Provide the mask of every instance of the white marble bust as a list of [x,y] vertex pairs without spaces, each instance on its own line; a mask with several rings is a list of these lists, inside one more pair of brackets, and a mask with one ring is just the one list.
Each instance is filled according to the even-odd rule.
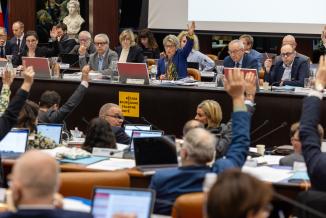
[[80,15],[80,5],[78,1],[79,0],[70,0],[67,4],[67,8],[69,12],[68,16],[66,16],[63,20],[63,24],[64,22],[67,26],[67,34],[68,34],[70,38],[77,38],[77,36],[80,30],[81,26],[85,21]]

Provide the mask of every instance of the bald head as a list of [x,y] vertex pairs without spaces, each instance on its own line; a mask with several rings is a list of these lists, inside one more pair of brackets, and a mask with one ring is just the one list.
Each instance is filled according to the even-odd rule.
[[294,48],[292,49],[296,49],[297,44],[294,36],[292,35],[287,35],[283,38],[282,42],[282,46],[287,44],[292,46]]
[[52,198],[53,194],[57,191],[58,187],[58,179],[59,167],[54,158],[50,156],[43,152],[34,150],[26,153],[20,158],[19,158],[14,166],[12,174],[12,184],[11,188],[15,189],[13,192],[17,191],[22,194],[21,198],[27,201],[30,199],[35,199]]

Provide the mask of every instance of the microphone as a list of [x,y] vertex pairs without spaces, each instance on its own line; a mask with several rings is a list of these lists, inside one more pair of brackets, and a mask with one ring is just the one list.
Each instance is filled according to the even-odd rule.
[[82,121],[88,126],[89,126],[89,121],[84,117],[82,117]]
[[161,129],[157,127],[157,126],[150,122],[144,117],[141,117],[142,120],[146,123],[152,126],[154,128],[152,129],[160,130],[161,130]]
[[269,120],[265,120],[264,122],[251,132],[251,135],[255,134],[255,133],[267,124],[269,123]]
[[282,123],[277,127],[268,132],[255,140],[250,143],[253,144],[254,144],[258,141],[270,135],[280,129],[286,126],[287,124],[287,122],[284,122]]

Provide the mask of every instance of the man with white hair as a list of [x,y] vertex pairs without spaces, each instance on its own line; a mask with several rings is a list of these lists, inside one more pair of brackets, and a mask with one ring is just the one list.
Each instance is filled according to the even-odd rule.
[[34,150],[26,153],[18,159],[15,165],[14,165],[12,173],[10,177],[11,182],[10,185],[10,189],[12,193],[12,203],[17,208],[17,212],[5,212],[0,214],[0,218],[12,218],[16,217],[27,218],[47,217],[58,218],[92,218],[91,214],[87,213],[68,211],[56,208],[54,204],[55,200],[54,198],[55,194],[58,190],[59,184],[59,168],[55,159],[45,153]]
[[87,31],[81,31],[78,36],[78,38],[79,44],[74,47],[70,52],[70,54],[76,54],[81,56],[85,56],[88,62],[89,56],[89,55],[95,52],[96,52],[96,48],[92,40],[91,34]]
[[[185,135],[183,144],[180,152],[181,160],[181,167],[158,170],[152,178],[149,188],[155,189],[156,193],[157,201],[155,205],[154,213],[164,214],[168,215],[171,214],[171,206],[176,198],[180,195],[192,192],[201,192],[205,174],[209,172],[219,173],[230,168],[240,168],[245,162],[250,141],[250,116],[244,103],[245,81],[240,69],[235,69],[226,75],[225,89],[233,100],[232,129],[232,140],[224,159],[219,159],[215,161],[212,168],[207,165],[214,160],[214,154],[216,142],[216,137],[205,129],[199,128],[192,129]],[[246,75],[246,79],[255,82],[255,75],[251,73]]]
[[259,63],[258,65],[258,60],[249,54],[246,54],[245,51],[243,43],[241,40],[236,39],[231,41],[228,46],[228,50],[229,56],[227,56],[224,60],[224,67],[234,68],[235,67],[240,68],[244,68],[257,69],[258,72]]
[[92,71],[96,71],[101,73],[104,74],[110,74],[112,66],[112,64],[111,66],[112,61],[118,61],[118,57],[117,53],[109,48],[109,38],[107,34],[101,33],[102,34],[97,34],[94,38],[94,43],[96,48],[96,52],[90,55],[88,63],[85,55],[81,55],[79,58],[79,62],[80,66],[81,69],[86,66],[88,65]]

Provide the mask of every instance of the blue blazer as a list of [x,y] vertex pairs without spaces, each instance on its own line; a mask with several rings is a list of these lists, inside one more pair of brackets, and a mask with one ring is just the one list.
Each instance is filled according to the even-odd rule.
[[8,212],[0,213],[0,218],[47,218],[74,218],[93,218],[93,216],[89,213],[70,211],[59,209],[20,209],[16,212]]
[[313,188],[320,191],[326,191],[326,157],[326,153],[322,153],[320,148],[321,146],[321,142],[320,137],[318,133],[317,126],[319,122],[321,110],[321,100],[316,97],[312,96],[304,98],[303,104],[302,113],[300,121],[300,130],[299,135],[302,146],[302,150],[303,154],[307,167],[308,174]]
[[171,208],[176,198],[180,195],[192,192],[201,192],[204,179],[206,173],[211,172],[219,173],[230,168],[241,168],[246,160],[248,149],[250,145],[250,137],[249,133],[250,127],[250,121],[251,115],[247,112],[234,112],[232,116],[232,140],[224,159],[220,159],[216,160],[212,168],[205,166],[191,166],[158,170],[152,178],[149,188],[156,190],[156,196],[157,200],[154,209],[154,213],[169,215],[171,214]]
[[[172,61],[175,65],[177,70],[178,75],[178,79],[181,79],[187,77],[187,58],[191,51],[193,47],[193,40],[189,38],[187,38],[187,42],[185,46],[181,49],[181,48],[176,50],[176,52],[172,59]],[[165,58],[160,58],[158,62],[158,67],[157,76],[155,77],[159,78],[160,76],[165,74]]]
[[[304,87],[304,78],[308,78],[310,70],[308,69],[310,68],[309,63],[305,58],[298,56],[296,56],[293,62],[292,68],[291,71],[291,81],[284,81],[283,85],[298,86]],[[280,60],[276,62],[274,66],[272,66],[270,73],[265,73],[264,80],[268,82],[270,83],[268,84],[279,85],[280,83],[284,72],[283,63],[283,62],[284,61]]]
[[[259,67],[258,60],[250,54],[245,54],[242,61],[242,66],[240,67],[244,68],[257,69],[257,73],[259,69],[257,68]],[[228,56],[224,59],[224,64],[223,62],[224,67],[228,67],[231,68],[235,67],[235,62],[230,58],[232,57]]]

